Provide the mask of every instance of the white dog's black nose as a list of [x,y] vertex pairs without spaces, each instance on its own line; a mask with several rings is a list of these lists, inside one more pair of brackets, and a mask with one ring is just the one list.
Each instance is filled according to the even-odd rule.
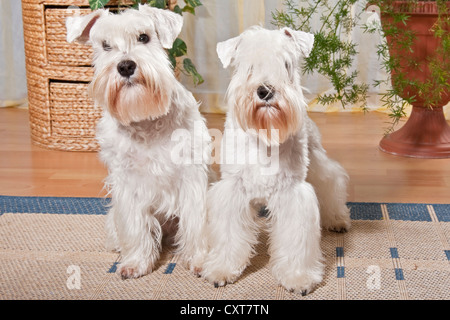
[[258,97],[262,100],[269,101],[274,95],[274,88],[270,86],[263,85],[258,87],[257,92]]
[[134,74],[135,70],[137,66],[135,62],[131,60],[125,60],[123,61],[122,61],[118,64],[117,69],[120,75],[127,78]]

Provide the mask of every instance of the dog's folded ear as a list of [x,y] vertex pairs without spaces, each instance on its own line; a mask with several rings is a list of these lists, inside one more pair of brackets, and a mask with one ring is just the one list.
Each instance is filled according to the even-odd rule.
[[174,42],[181,31],[183,24],[183,17],[178,14],[168,10],[164,10],[144,5],[139,4],[139,10],[140,12],[149,16],[153,22],[161,44],[164,48],[168,49],[172,48]]
[[309,57],[309,55],[311,52],[313,48],[314,42],[314,35],[310,33],[302,32],[304,31],[297,31],[287,27],[284,28],[280,30],[287,36],[292,39],[293,39],[296,45],[300,51],[305,57]]
[[98,19],[104,15],[108,15],[108,10],[103,9],[99,9],[87,15],[83,16],[79,16],[69,17],[66,19],[67,39],[68,42],[71,43],[75,41],[84,44],[89,40],[90,36],[90,31],[93,26]]
[[241,38],[242,37],[238,36],[237,37],[229,39],[225,41],[221,42],[218,43],[216,49],[218,56],[222,63],[224,68],[227,68],[230,64],[232,60],[235,56]]

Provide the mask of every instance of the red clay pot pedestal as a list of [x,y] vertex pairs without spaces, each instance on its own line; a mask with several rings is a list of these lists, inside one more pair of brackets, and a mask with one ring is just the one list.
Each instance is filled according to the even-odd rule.
[[[402,128],[384,137],[380,143],[380,149],[385,152],[396,155],[421,158],[450,158],[450,127],[445,118],[442,107],[449,102],[450,92],[441,92],[442,100],[433,108],[424,107],[424,98],[412,88],[406,88],[400,95],[404,97],[416,96],[410,117]],[[436,54],[436,49],[440,44],[439,40],[435,38],[431,30],[438,17],[436,3],[420,1],[413,7],[406,1],[394,1],[395,10],[408,13],[410,17],[406,26],[401,23],[397,26],[401,29],[409,29],[415,32],[416,38],[411,48],[413,52],[398,52],[394,49],[392,40],[388,35],[387,40],[391,48],[390,55],[401,55],[409,54],[421,68],[411,69],[405,65],[401,65],[400,72],[412,79],[419,80],[424,82],[432,76],[428,66],[428,59]],[[392,21],[390,16],[382,14],[382,21]],[[395,79],[397,75],[393,72],[391,77]],[[450,10],[450,2],[446,5]]]
[[411,114],[408,120],[402,128],[384,137],[380,143],[380,149],[385,152],[396,155],[403,156],[421,158],[450,158],[450,127],[445,118],[443,111],[443,107],[426,108],[426,107],[413,106]]

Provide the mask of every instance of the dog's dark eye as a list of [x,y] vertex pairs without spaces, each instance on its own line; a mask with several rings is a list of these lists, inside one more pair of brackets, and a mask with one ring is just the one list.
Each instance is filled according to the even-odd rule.
[[295,76],[295,66],[293,66],[291,62],[286,61],[285,63],[285,67],[290,80],[291,81],[293,81]]
[[104,50],[105,51],[111,51],[112,49],[112,47],[105,41],[102,42],[102,46]]
[[150,40],[149,36],[146,34],[141,34],[140,36],[139,34],[138,41],[144,44],[148,43]]
[[290,73],[291,69],[291,67],[288,62],[285,62],[285,66],[286,70]]

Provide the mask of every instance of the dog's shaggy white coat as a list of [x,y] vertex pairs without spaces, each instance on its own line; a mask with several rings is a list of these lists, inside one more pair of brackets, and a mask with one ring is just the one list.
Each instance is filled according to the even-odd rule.
[[[169,11],[152,8],[146,5],[140,5],[139,10],[129,9],[115,16],[106,10],[98,10],[86,16],[69,18],[66,22],[69,42],[75,41],[91,44],[94,49],[94,77],[90,87],[90,92],[96,103],[103,108],[103,115],[97,127],[97,138],[101,148],[100,157],[109,169],[106,184],[112,199],[106,223],[108,249],[120,251],[122,258],[118,271],[124,278],[135,278],[152,271],[159,257],[164,227],[178,230],[174,239],[179,255],[196,274],[200,272],[206,250],[206,236],[205,232],[206,212],[205,202],[208,183],[208,165],[211,152],[210,139],[205,122],[199,111],[199,106],[192,94],[177,81],[166,53],[181,30],[183,21],[181,16]],[[191,134],[174,140],[173,133],[181,129]]]
[[[319,130],[308,116],[300,82],[300,57],[309,55],[314,43],[313,35],[287,28],[280,30],[268,30],[254,26],[237,37],[218,44],[217,50],[224,67],[234,66],[234,73],[227,92],[228,110],[222,147],[221,179],[210,188],[207,195],[209,240],[210,250],[201,275],[211,282],[221,286],[235,281],[249,264],[254,251],[260,229],[257,211],[264,204],[270,212],[268,218],[270,267],[274,276],[286,289],[306,293],[323,279],[323,265],[320,245],[321,228],[345,232],[350,226],[349,210],[346,205],[347,174],[339,164],[328,157],[322,146]],[[276,166],[268,170],[268,164],[236,163],[234,155],[246,159],[246,155],[259,153],[262,148],[271,150],[272,156],[277,156]],[[246,135],[246,145],[235,144],[238,135]]]

